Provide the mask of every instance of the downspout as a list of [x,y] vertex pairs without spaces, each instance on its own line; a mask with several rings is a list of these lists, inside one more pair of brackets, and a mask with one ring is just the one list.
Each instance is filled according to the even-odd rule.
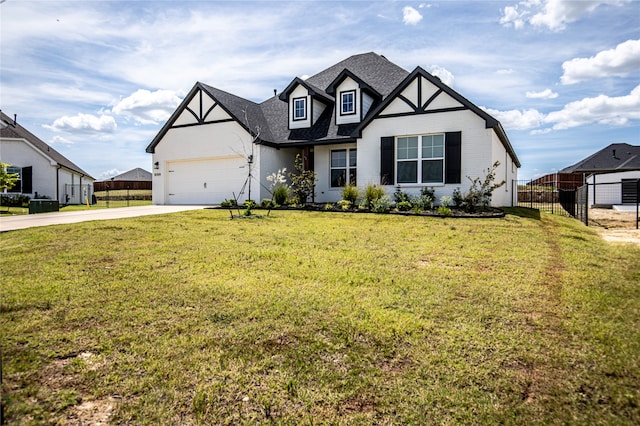
[[58,166],[56,170],[56,198],[60,203],[59,190],[59,171],[62,167],[59,163]]

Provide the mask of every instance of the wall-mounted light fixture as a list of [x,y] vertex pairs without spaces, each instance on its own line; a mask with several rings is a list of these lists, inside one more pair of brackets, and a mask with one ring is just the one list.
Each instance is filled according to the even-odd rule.
[[154,169],[157,170],[159,169],[159,162],[157,161],[155,162],[154,163]]

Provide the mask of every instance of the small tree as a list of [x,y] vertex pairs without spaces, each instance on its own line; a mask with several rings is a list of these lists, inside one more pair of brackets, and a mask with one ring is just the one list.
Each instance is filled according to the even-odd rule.
[[0,191],[4,192],[4,190],[13,188],[19,179],[19,173],[8,173],[7,171],[10,164],[0,162]]
[[289,173],[289,178],[291,182],[291,190],[296,196],[299,203],[306,204],[308,197],[314,193],[316,181],[316,175],[314,171],[308,170],[304,170],[303,160],[301,155],[297,153],[295,160],[295,169],[297,173]]

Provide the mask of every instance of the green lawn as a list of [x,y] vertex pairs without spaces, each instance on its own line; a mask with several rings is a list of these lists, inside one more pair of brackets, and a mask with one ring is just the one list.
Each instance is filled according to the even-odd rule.
[[1,307],[3,399],[8,424],[90,424],[106,420],[113,424],[384,424],[639,424],[640,416],[640,249],[631,245],[609,245],[575,220],[512,208],[504,219],[450,219],[386,215],[272,211],[269,218],[230,220],[226,210],[208,210],[17,231],[0,234],[2,266]]

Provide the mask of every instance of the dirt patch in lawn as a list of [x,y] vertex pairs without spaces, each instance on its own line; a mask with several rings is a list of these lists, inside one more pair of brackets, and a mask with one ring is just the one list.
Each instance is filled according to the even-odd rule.
[[598,208],[589,210],[589,226],[594,228],[603,239],[609,242],[618,243],[631,243],[640,246],[640,230],[635,229],[636,225],[636,211],[619,211],[612,209],[606,209]]

